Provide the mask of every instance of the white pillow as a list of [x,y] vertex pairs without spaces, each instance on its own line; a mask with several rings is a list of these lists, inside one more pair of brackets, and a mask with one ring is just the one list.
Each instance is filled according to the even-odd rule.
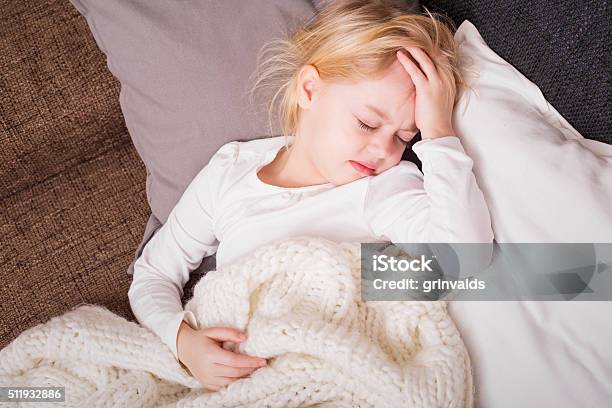
[[488,47],[472,23],[465,20],[454,35],[460,49],[460,58],[470,59],[469,63],[478,76],[467,79],[477,93],[470,92],[462,97],[455,106],[453,124],[467,152],[474,160],[474,172],[494,216],[492,223],[497,242],[612,242],[612,146],[584,138],[547,101],[538,87]]
[[[612,242],[612,146],[583,138],[546,100],[539,88],[487,46],[474,25],[466,20],[459,27],[455,35],[461,57],[475,74],[467,78],[475,93],[470,91],[457,102],[453,115],[453,125],[466,151],[474,161],[474,173],[489,206],[496,242]],[[449,309],[466,342],[474,369],[477,405],[481,407],[552,406],[557,407],[608,406],[612,400],[612,349],[608,344],[612,334],[612,302],[516,301],[483,302],[450,301]]]

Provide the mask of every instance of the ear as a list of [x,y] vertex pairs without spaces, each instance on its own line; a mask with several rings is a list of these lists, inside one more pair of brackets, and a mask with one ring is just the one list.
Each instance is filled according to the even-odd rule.
[[304,65],[300,70],[298,74],[298,103],[301,108],[305,109],[309,109],[313,102],[315,94],[320,88],[321,81],[316,68],[312,65]]

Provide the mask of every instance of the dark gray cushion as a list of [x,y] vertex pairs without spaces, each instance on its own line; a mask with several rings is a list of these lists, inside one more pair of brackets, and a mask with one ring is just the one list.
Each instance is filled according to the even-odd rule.
[[612,104],[610,100],[612,78],[612,28],[610,2],[594,0],[578,1],[520,0],[496,2],[481,0],[456,1],[452,0],[422,0],[420,4],[434,11],[445,13],[453,20],[457,27],[466,19],[476,26],[488,46],[539,87],[548,101],[565,117],[578,132],[586,138],[612,144]]

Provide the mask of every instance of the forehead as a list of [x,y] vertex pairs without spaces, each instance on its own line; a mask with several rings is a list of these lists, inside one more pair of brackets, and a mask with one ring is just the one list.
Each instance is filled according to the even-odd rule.
[[397,59],[389,68],[374,78],[362,79],[357,81],[329,83],[329,91],[336,93],[336,95],[356,102],[372,104],[378,106],[385,106],[401,104],[405,103],[415,92],[415,87],[409,75]]

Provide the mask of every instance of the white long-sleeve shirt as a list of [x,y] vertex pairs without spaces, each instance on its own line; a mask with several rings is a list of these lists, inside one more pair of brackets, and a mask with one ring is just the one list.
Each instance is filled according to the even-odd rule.
[[[472,172],[473,161],[465,152],[458,137],[453,136],[421,140],[412,146],[422,163],[423,174],[413,162],[404,161],[378,175],[367,177],[339,186],[330,183],[298,188],[285,188],[263,183],[256,174],[259,169],[273,160],[285,141],[284,135],[244,142],[235,141],[223,145],[190,183],[164,224],[151,238],[134,264],[133,281],[128,293],[132,310],[139,322],[159,335],[178,359],[176,343],[179,326],[183,320],[196,329],[197,325],[194,314],[183,310],[181,299],[189,274],[199,266],[204,258],[215,253],[217,269],[262,245],[278,239],[305,234],[325,237],[332,240],[356,242],[437,242],[444,243],[477,242],[492,243],[493,235],[488,207]],[[295,136],[289,136],[290,144]]]

